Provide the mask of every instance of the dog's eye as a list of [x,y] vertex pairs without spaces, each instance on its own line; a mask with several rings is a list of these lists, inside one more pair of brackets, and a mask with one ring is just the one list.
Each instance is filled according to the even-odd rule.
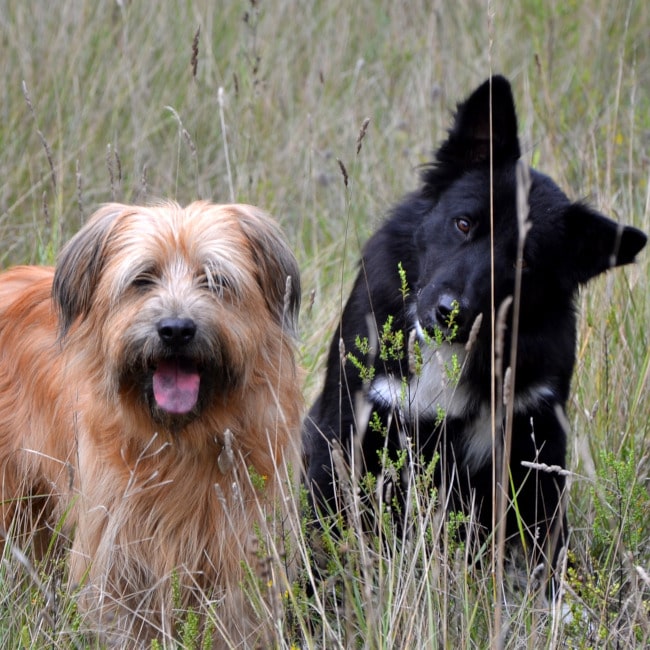
[[155,282],[155,277],[151,274],[147,273],[143,273],[135,278],[132,283],[132,286],[137,289],[145,289],[151,287]]
[[201,288],[206,289],[222,297],[230,288],[231,282],[226,276],[212,271],[207,271],[199,277],[199,284]]
[[212,284],[209,278],[210,277],[206,275],[202,275],[198,277],[198,286],[202,289],[208,290],[212,290]]
[[468,218],[463,217],[459,217],[454,220],[456,227],[458,231],[465,235],[469,234],[472,225]]

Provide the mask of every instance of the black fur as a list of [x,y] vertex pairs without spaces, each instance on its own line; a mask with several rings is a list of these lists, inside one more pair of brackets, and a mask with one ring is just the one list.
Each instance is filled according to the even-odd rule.
[[[417,451],[432,459],[435,449],[441,452],[437,481],[449,481],[452,507],[462,509],[475,502],[483,529],[491,530],[493,473],[491,420],[492,362],[492,303],[498,308],[514,291],[518,239],[516,166],[520,155],[515,108],[508,80],[497,75],[480,86],[457,110],[449,137],[439,148],[432,164],[423,171],[421,188],[398,204],[364,248],[361,267],[330,348],[323,391],[308,415],[304,435],[308,482],[317,508],[330,513],[337,503],[331,456],[333,439],[349,454],[353,436],[359,437],[365,469],[378,475],[382,470],[377,452],[386,445],[392,452],[403,447],[406,434]],[[522,461],[565,468],[566,436],[562,421],[575,360],[576,334],[575,298],[579,285],[613,266],[630,263],[646,243],[646,235],[634,228],[621,226],[583,204],[571,202],[549,177],[530,169],[529,218],[532,225],[526,237],[523,258],[512,443],[509,465],[519,513],[530,540],[539,553],[557,552],[567,536],[561,500],[565,479],[560,473],[539,471],[522,465]],[[449,360],[454,350],[461,360],[476,316],[483,315],[478,335],[466,356],[459,384],[438,396],[435,373],[425,365],[421,371],[409,370],[408,353],[381,360],[378,346],[363,356],[355,344],[357,335],[374,341],[389,317],[393,317],[392,331],[402,330],[405,343],[416,328],[420,345],[427,355],[426,334],[438,329],[449,335],[448,318],[456,305],[454,344],[442,343],[439,354]],[[388,438],[358,420],[357,396],[363,395],[388,429]],[[374,368],[374,379],[364,386],[358,369],[348,360],[342,364],[341,339],[344,353],[352,353]],[[503,368],[510,366],[510,340],[513,324],[511,307],[505,322]],[[491,298],[491,205],[493,205],[494,303]],[[511,507],[507,527],[507,536],[517,536],[517,522]],[[398,265],[403,267],[408,288],[406,297],[402,289]],[[498,417],[496,439],[503,437],[503,419]],[[433,378],[424,389],[418,387],[429,373]],[[439,423],[439,406],[447,416]],[[435,354],[428,364],[437,363]]]

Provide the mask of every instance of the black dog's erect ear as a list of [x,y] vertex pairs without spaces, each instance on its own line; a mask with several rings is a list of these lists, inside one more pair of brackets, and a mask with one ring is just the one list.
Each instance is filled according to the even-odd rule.
[[574,203],[567,208],[565,219],[567,253],[572,259],[578,282],[583,283],[612,267],[625,265],[634,261],[636,254],[646,245],[647,237],[641,230],[631,226],[625,226],[614,221],[580,203]]
[[514,162],[521,156],[517,132],[517,120],[514,102],[509,81],[504,76],[494,76],[483,83],[463,102],[458,105],[453,124],[447,140],[443,142],[436,154],[434,163],[423,174],[424,181],[437,195],[461,174],[470,168],[489,164],[491,159],[495,166],[507,162]]
[[[466,166],[489,163],[490,158],[490,140],[492,144],[492,154],[495,164],[508,161],[516,161],[520,155],[520,151],[517,132],[517,118],[510,83],[503,76],[497,76],[487,80],[472,93],[466,101],[458,106],[453,126],[448,139],[440,148],[436,156],[440,162],[452,162]],[[491,101],[491,119],[490,116],[490,99]]]

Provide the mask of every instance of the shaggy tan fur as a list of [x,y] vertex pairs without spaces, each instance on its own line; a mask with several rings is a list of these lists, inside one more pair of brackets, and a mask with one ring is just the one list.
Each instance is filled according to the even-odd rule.
[[[287,463],[297,463],[302,404],[293,343],[300,291],[297,264],[275,224],[254,206],[194,203],[184,209],[173,203],[144,207],[111,204],[101,208],[63,250],[56,268],[18,267],[0,276],[0,521],[11,539],[21,545],[30,540],[41,553],[53,528],[64,522],[63,535],[72,539],[69,557],[70,585],[81,585],[79,606],[110,643],[134,645],[173,635],[173,610],[213,604],[222,628],[216,639],[246,642],[256,637],[256,623],[239,589],[249,539],[273,510],[286,500]],[[159,381],[171,383],[171,395],[181,394],[188,403],[172,409]],[[179,580],[181,602],[173,602],[171,582]],[[175,326],[191,324],[189,335]]]

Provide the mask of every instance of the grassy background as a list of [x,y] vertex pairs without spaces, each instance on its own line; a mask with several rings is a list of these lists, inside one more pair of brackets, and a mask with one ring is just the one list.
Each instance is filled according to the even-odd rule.
[[[296,252],[303,273],[302,360],[308,371],[305,388],[308,401],[316,394],[322,374],[323,356],[354,273],[360,246],[394,201],[417,184],[417,171],[446,132],[453,106],[493,71],[510,76],[518,106],[524,157],[555,178],[572,198],[585,198],[610,216],[650,231],[650,5],[642,0],[537,0],[478,2],[359,0],[248,0],[152,2],[0,1],[0,37],[3,75],[0,93],[0,263],[52,263],[61,244],[105,200],[135,202],[170,196],[183,203],[197,198],[258,204],[277,216]],[[648,489],[650,426],[649,371],[650,269],[646,250],[637,265],[596,280],[580,297],[580,343],[571,412],[570,468],[574,471],[569,508],[578,568],[575,598],[581,610],[570,647],[640,647],[650,639],[650,500]],[[17,588],[5,577],[0,610],[0,633],[11,645],[36,643],[46,626],[26,602],[16,623]],[[472,610],[465,613],[442,645],[484,647]],[[361,642],[342,633],[324,644],[382,647],[381,634],[374,639]],[[443,601],[445,610],[456,599],[490,608],[489,601],[469,598],[465,589]],[[359,154],[355,143],[364,118],[371,120]],[[192,67],[193,41],[199,29],[195,74]],[[337,159],[345,165],[350,181],[346,188]],[[444,626],[452,619],[428,614]]]

